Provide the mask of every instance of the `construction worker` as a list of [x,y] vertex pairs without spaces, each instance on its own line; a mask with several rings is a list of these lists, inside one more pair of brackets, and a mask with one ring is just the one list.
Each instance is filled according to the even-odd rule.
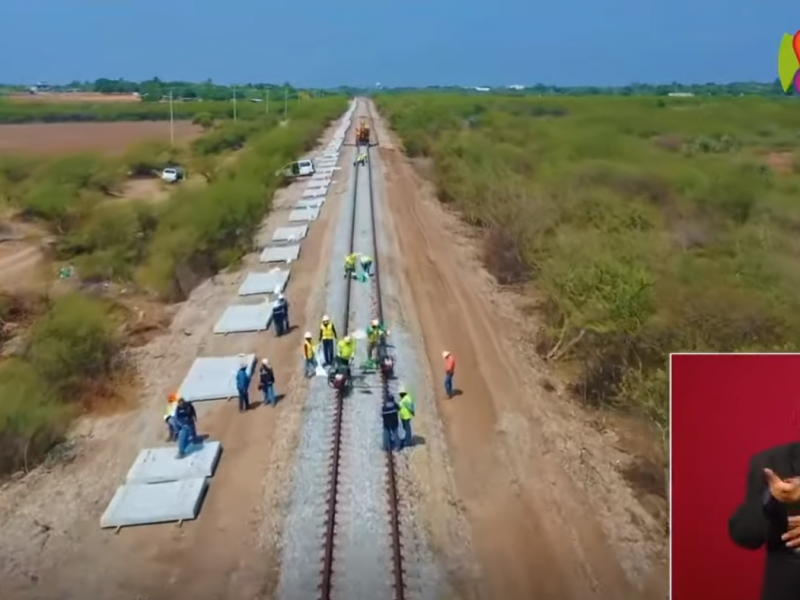
[[335,327],[331,321],[329,316],[327,314],[323,316],[320,328],[319,340],[321,341],[323,347],[324,361],[324,366],[329,366],[333,364],[334,360],[334,341],[338,338]]
[[306,378],[310,378],[314,376],[316,372],[316,360],[314,346],[312,340],[312,336],[310,332],[306,332],[304,336],[303,350],[304,366],[304,370]]
[[362,166],[366,165],[367,157],[367,156],[365,152],[362,151],[358,154],[357,159],[357,164]]
[[362,270],[366,278],[371,277],[371,269],[373,261],[372,257],[363,253],[360,257],[360,262]]
[[355,342],[350,335],[346,335],[342,340],[338,342],[338,356],[339,364],[344,367],[345,366],[349,367],[351,361],[355,352]]
[[401,449],[405,447],[409,447],[413,445],[413,439],[411,421],[415,414],[415,406],[411,396],[402,386],[399,392],[399,416],[403,431],[403,437],[401,443]]
[[281,293],[273,304],[272,311],[272,317],[276,335],[278,338],[288,332],[289,328],[289,306],[283,294]]
[[356,262],[357,256],[355,253],[351,253],[345,257],[344,270],[344,278],[352,278],[355,272]]
[[445,376],[444,385],[447,396],[451,399],[454,395],[453,380],[455,368],[455,359],[449,351],[443,351],[442,355],[445,363]]
[[274,389],[275,379],[274,371],[271,366],[268,359],[264,357],[259,368],[259,381],[258,388],[263,394],[263,402],[268,405],[273,406],[277,403],[277,400]]
[[179,397],[174,417],[179,427],[178,444],[178,458],[181,459],[186,456],[190,447],[200,441],[196,431],[196,426],[197,414],[192,404],[185,401],[184,397]]
[[391,394],[386,394],[381,407],[383,430],[383,447],[386,452],[390,452],[398,447],[399,443],[398,436],[399,419],[398,418],[400,408],[394,398]]
[[373,319],[366,331],[368,344],[367,345],[367,349],[368,355],[367,362],[374,366],[378,359],[376,352],[378,347],[381,342],[389,333],[377,319]]
[[239,411],[243,413],[250,409],[249,396],[249,387],[251,378],[251,374],[248,371],[249,364],[245,359],[245,355],[240,354],[241,363],[236,375],[236,381],[239,404]]
[[168,435],[167,442],[177,441],[180,433],[180,429],[175,418],[175,414],[178,403],[178,396],[177,392],[174,392],[169,395],[165,411],[164,419],[168,428]]

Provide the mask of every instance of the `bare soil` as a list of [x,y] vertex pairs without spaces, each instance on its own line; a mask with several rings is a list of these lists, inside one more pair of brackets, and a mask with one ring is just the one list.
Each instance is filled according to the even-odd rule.
[[37,94],[17,93],[8,95],[8,99],[17,102],[67,103],[122,103],[141,102],[141,97],[137,94],[105,94],[94,92],[42,92]]
[[[433,187],[419,177],[410,161],[397,150],[397,141],[380,118],[377,123],[389,203],[396,230],[407,283],[404,303],[413,304],[421,325],[428,361],[439,391],[439,405],[461,506],[470,528],[472,542],[481,571],[481,598],[542,598],[631,598],[652,599],[668,597],[667,541],[662,523],[646,509],[626,482],[623,471],[637,459],[626,452],[614,428],[597,426],[597,416],[585,411],[569,398],[563,384],[531,350],[529,341],[537,328],[535,316],[522,314],[520,297],[499,287],[482,266],[480,239],[437,201]],[[442,350],[452,351],[458,364],[455,380],[458,395],[449,401],[442,392]],[[437,547],[449,552],[447,540],[438,539]]]
[[[143,121],[139,122],[48,123],[37,123],[0,125],[0,154],[26,154],[49,155],[77,152],[98,152],[113,155],[121,155],[133,144],[152,139],[170,139],[170,124],[166,121]],[[174,125],[176,142],[185,143],[201,135],[202,130],[188,121],[176,121]]]

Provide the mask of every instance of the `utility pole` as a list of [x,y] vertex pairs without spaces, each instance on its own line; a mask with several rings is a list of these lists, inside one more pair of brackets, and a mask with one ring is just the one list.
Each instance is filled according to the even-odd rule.
[[284,109],[284,120],[287,120],[288,110],[288,88],[289,87],[285,88]]
[[270,90],[268,89],[266,90],[265,99],[265,114],[269,114],[269,104]]
[[171,146],[174,146],[174,117],[173,96],[173,92],[174,91],[170,90],[169,99],[170,124],[170,134]]
[[233,116],[235,123],[237,120],[237,101],[236,88],[234,85],[233,90]]

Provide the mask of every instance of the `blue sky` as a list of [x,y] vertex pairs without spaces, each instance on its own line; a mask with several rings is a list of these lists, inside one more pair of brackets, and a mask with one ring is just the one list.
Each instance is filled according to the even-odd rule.
[[289,81],[298,86],[383,85],[491,85],[544,83],[558,85],[622,85],[633,82],[720,82],[775,79],[777,72],[777,48],[782,34],[800,30],[800,2],[787,0],[580,0],[541,3],[534,0],[388,0],[276,2],[249,0],[0,0],[0,81],[30,83],[42,80],[57,83],[102,77],[140,80],[156,76],[166,79],[201,80],[209,78],[222,83]]

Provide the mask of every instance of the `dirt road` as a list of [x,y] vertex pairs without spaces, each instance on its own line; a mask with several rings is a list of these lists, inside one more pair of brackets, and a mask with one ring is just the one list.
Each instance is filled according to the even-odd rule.
[[[273,583],[274,567],[271,529],[280,525],[273,520],[280,479],[266,480],[280,423],[295,413],[305,387],[299,364],[302,329],[276,340],[270,333],[214,336],[211,328],[226,306],[237,302],[237,290],[248,268],[257,262],[257,255],[251,255],[240,271],[219,275],[201,285],[180,308],[168,334],[131,353],[143,378],[141,405],[133,414],[83,421],[74,434],[74,450],[63,465],[42,469],[0,490],[0,580],[4,599],[140,598],[180,600],[263,597]],[[253,351],[260,357],[270,357],[275,370],[281,402],[274,408],[260,406],[247,415],[238,413],[235,401],[212,407],[200,406],[200,432],[222,442],[224,453],[198,520],[179,527],[172,525],[124,529],[118,535],[98,528],[98,519],[140,448],[162,445],[164,432],[161,417],[165,395],[179,385],[195,357],[234,354]],[[307,314],[317,319],[315,297],[323,273],[321,253],[330,246],[331,218],[344,185],[335,183],[319,218],[303,243],[300,259],[291,264],[291,282],[286,294],[293,305],[293,320],[303,327]],[[304,184],[297,184],[280,193],[260,235],[268,239],[274,227],[286,223],[287,210],[300,196]],[[325,141],[332,135],[336,126],[329,128]]]
[[[418,317],[454,474],[457,494],[467,520],[480,571],[481,598],[666,598],[667,574],[664,561],[665,541],[659,527],[635,499],[614,466],[622,458],[564,399],[543,390],[544,366],[527,360],[518,343],[529,321],[515,309],[513,299],[499,292],[476,258],[476,248],[456,219],[441,208],[430,187],[418,177],[408,159],[398,152],[396,139],[379,118],[377,124],[389,207],[401,259],[395,263],[405,275],[401,303],[412,307]],[[443,394],[442,350],[450,350],[457,359],[456,397],[448,401]],[[436,545],[443,552],[453,552],[451,540],[441,538]],[[436,538],[436,524],[429,524]]]

